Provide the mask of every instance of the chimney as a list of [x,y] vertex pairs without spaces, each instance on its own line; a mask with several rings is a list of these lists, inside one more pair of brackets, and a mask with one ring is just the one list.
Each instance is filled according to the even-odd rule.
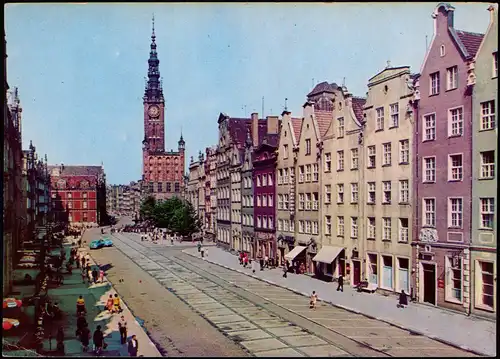
[[277,116],[267,116],[267,134],[278,134],[279,132],[279,117]]
[[252,134],[253,146],[256,147],[257,147],[259,143],[258,132],[259,134],[258,128],[259,130],[259,118],[258,113],[252,113],[251,116],[251,122]]

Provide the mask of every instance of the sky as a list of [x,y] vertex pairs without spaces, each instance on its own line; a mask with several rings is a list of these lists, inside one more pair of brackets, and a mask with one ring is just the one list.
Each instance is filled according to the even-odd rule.
[[[437,3],[250,3],[174,3],[6,4],[5,9],[8,84],[18,88],[23,110],[23,147],[27,148],[31,139],[41,155],[46,153],[50,164],[104,165],[107,183],[123,184],[142,178],[143,97],[151,37],[151,20],[154,13],[157,48],[166,105],[165,123],[166,150],[176,150],[181,131],[186,142],[186,171],[191,156],[197,157],[199,151],[217,143],[217,120],[221,111],[233,117],[249,116],[253,111],[262,114],[262,96],[265,115],[280,115],[284,108],[285,98],[293,115],[302,115],[302,106],[313,85],[323,81],[344,83],[354,96],[366,96],[368,79],[383,69],[389,60],[392,66],[411,66],[411,72],[419,72],[426,48],[433,35],[432,13]],[[455,29],[484,33],[489,22],[488,3],[452,3],[455,7]]]

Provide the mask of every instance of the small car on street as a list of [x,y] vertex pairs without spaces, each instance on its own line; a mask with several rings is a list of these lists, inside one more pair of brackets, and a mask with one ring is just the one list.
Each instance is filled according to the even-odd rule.
[[99,249],[103,247],[104,247],[104,240],[100,239],[96,240],[93,240],[90,244],[90,249]]
[[113,245],[113,241],[109,238],[104,238],[103,241],[103,246],[106,247],[112,247]]

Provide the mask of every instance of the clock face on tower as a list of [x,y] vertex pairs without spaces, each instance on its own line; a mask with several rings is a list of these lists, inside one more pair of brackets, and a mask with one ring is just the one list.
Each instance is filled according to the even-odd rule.
[[160,110],[158,106],[154,105],[153,105],[149,107],[148,112],[149,116],[154,117],[158,117],[160,113]]

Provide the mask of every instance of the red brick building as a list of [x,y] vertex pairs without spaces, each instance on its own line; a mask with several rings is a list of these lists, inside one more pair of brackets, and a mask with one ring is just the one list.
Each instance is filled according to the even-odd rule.
[[185,143],[181,134],[177,151],[172,150],[168,151],[165,150],[165,107],[159,69],[159,61],[156,49],[154,26],[154,18],[153,20],[153,30],[151,38],[148,78],[143,99],[144,113],[143,167],[143,180],[147,190],[151,194],[158,200],[168,199],[173,196],[181,196],[184,185],[185,161]]
[[48,166],[51,179],[51,189],[52,209],[56,222],[62,223],[66,223],[73,227],[101,224],[105,221],[106,213],[105,209],[106,205],[105,194],[105,180],[104,171],[102,166],[66,166],[62,164],[58,166]]

